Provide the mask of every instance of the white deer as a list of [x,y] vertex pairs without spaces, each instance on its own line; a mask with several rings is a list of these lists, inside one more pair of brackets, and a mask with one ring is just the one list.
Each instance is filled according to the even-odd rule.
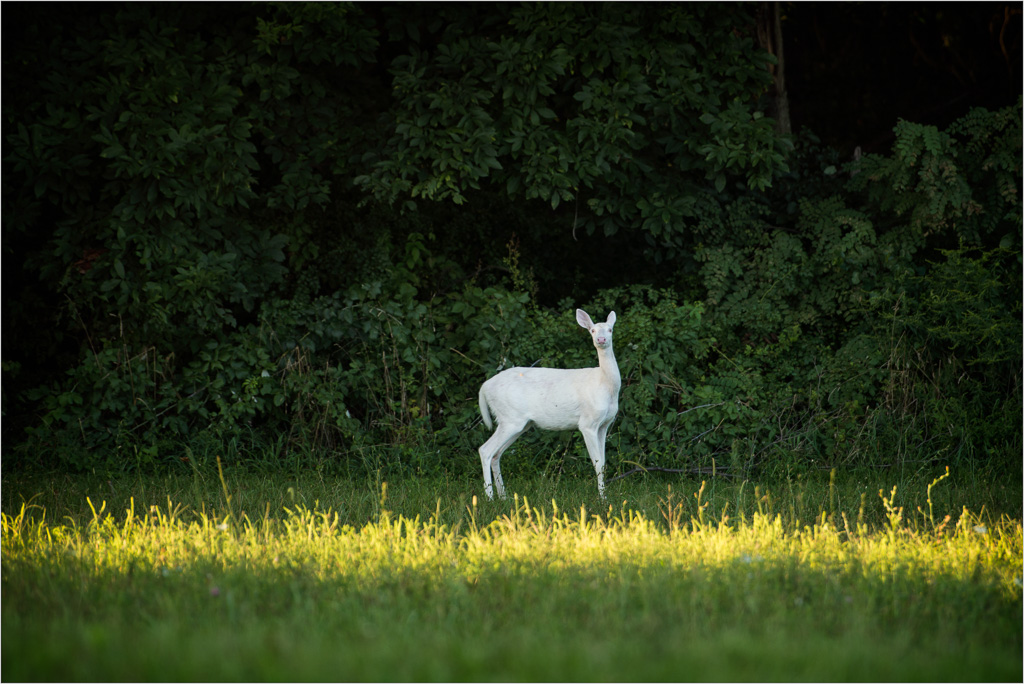
[[488,428],[492,427],[491,413],[497,421],[497,428],[492,435],[479,449],[487,497],[493,499],[492,480],[500,497],[505,495],[500,469],[500,459],[503,453],[532,423],[544,430],[580,430],[597,474],[599,495],[604,498],[605,445],[607,432],[617,413],[621,378],[613,350],[613,329],[616,319],[615,312],[610,312],[606,322],[595,324],[585,311],[576,309],[576,322],[591,333],[598,355],[599,367],[576,369],[530,368],[518,367],[507,369],[484,382],[479,393],[479,403],[483,421]]

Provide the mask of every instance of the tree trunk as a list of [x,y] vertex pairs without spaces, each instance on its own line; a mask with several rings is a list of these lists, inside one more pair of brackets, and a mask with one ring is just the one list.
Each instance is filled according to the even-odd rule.
[[777,63],[770,68],[774,81],[774,99],[772,115],[776,122],[776,129],[779,134],[787,135],[791,133],[791,128],[788,97],[785,80],[785,64],[784,57],[780,2],[763,2],[758,17],[758,36],[761,47],[776,57]]

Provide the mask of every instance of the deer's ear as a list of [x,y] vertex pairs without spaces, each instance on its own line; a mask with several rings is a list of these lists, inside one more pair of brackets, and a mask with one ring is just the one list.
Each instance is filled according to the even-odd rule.
[[606,321],[608,325],[614,325],[616,320],[616,315],[614,311],[611,311],[608,316]]
[[580,326],[588,330],[592,329],[594,325],[590,317],[586,312],[581,309],[576,309],[576,319]]

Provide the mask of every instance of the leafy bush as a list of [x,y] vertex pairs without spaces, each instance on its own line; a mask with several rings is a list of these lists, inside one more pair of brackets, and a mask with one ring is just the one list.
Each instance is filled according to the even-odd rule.
[[890,315],[893,344],[892,366],[886,389],[886,399],[890,413],[905,418],[904,437],[928,445],[927,451],[952,461],[971,460],[977,463],[999,462],[1022,449],[1020,428],[1022,335],[1020,255],[1003,250],[982,253],[958,250],[945,253],[943,261],[932,264],[927,274],[908,276]]

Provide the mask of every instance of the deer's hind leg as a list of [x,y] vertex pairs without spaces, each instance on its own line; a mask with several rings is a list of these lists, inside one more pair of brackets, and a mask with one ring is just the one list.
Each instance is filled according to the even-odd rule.
[[492,435],[479,449],[485,485],[485,492],[491,500],[494,495],[492,484],[496,487],[498,496],[504,499],[505,493],[500,470],[500,458],[503,453],[527,428],[529,424],[517,425],[503,424],[499,422],[495,431]]

